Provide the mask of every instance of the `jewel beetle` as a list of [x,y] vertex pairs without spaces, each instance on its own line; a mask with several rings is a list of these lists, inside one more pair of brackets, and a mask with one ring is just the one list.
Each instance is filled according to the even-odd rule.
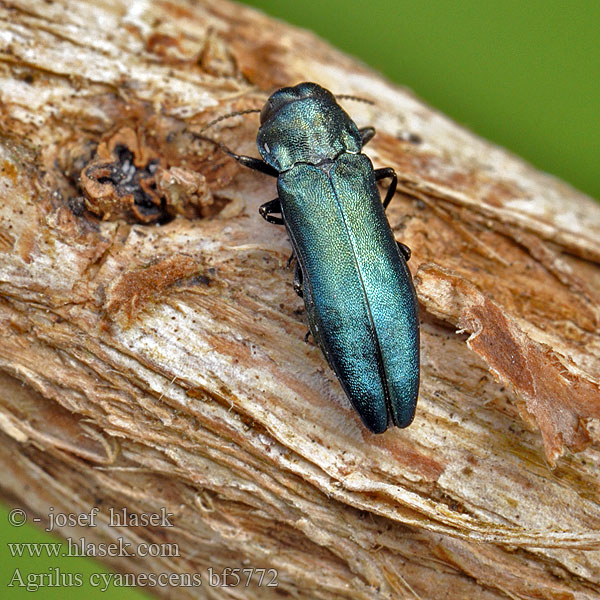
[[[268,222],[285,225],[296,260],[294,288],[304,300],[310,330],[349,399],[367,428],[374,433],[382,433],[391,425],[407,427],[414,418],[419,385],[419,321],[415,291],[407,263],[411,251],[395,239],[384,212],[396,191],[397,177],[392,168],[375,169],[362,149],[375,134],[373,127],[359,129],[330,91],[314,83],[304,82],[292,87],[281,88],[271,95],[261,111],[257,145],[262,159],[237,154],[220,144],[223,150],[242,165],[277,178],[278,197],[262,205],[259,212]],[[386,178],[392,180],[382,203],[376,182]]]

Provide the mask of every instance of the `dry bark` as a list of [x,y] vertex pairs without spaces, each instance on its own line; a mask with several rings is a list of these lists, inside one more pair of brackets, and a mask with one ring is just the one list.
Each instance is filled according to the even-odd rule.
[[[224,1],[170,2],[3,0],[0,4],[0,320],[0,402],[2,493],[6,499],[35,513],[100,511],[98,527],[64,528],[61,533],[94,541],[178,542],[180,557],[115,558],[109,564],[123,572],[189,573],[240,566],[277,568],[279,588],[155,588],[151,591],[174,598],[278,597],[285,592],[300,598],[597,598],[600,592],[598,435],[600,362],[600,206],[573,189],[482,140],[311,35]],[[410,246],[422,320],[422,384],[416,420],[410,428],[373,436],[359,422],[317,347],[301,341],[307,327],[285,263],[290,250],[285,232],[260,220],[256,207],[276,194],[272,180],[241,169],[220,151],[192,135],[215,116],[262,105],[269,90],[303,80],[315,80],[333,91],[371,98],[377,107],[352,102],[346,106],[361,126],[373,124],[379,132],[367,150],[377,166],[394,166],[402,183],[388,214],[398,238]],[[210,135],[243,153],[254,153],[255,116],[223,120]],[[140,512],[172,511],[174,527],[110,528],[106,516],[110,506]],[[131,176],[126,185],[114,183],[122,172]]]

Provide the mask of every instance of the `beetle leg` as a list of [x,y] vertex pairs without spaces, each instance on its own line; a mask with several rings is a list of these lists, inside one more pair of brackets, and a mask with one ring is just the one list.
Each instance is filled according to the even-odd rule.
[[301,297],[303,297],[303,274],[299,262],[296,262],[294,274],[293,287],[295,292]]
[[218,147],[226,154],[235,160],[240,164],[251,169],[258,171],[270,176],[278,177],[279,173],[276,169],[265,162],[261,159],[244,155],[240,155],[234,152],[222,143],[200,134],[193,134],[199,139],[210,142]]
[[232,152],[228,152],[229,156],[233,158],[240,164],[253,170],[258,171],[270,176],[274,177],[278,177],[279,174],[277,170],[272,167],[262,160],[257,158],[252,157],[243,155],[238,155]]
[[396,190],[397,182],[398,178],[396,173],[393,168],[381,168],[374,171],[376,181],[386,178],[391,178],[391,182],[386,193],[383,203],[384,209],[388,209],[387,208]]
[[400,252],[404,257],[407,263],[410,259],[411,255],[411,249],[407,246],[401,242],[397,241],[396,241],[398,248]]
[[279,198],[275,198],[275,199],[265,203],[259,207],[259,212],[262,217],[269,222],[275,224],[284,225],[284,219],[280,217],[273,216],[273,213],[277,213],[281,214],[281,207]]
[[376,132],[374,128],[372,127],[364,127],[366,128],[359,129],[359,131],[361,138],[362,146],[364,147],[374,136]]

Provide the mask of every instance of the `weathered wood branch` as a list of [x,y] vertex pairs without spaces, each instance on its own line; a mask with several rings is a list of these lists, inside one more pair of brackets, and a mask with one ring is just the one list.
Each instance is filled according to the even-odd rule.
[[[226,1],[85,3],[6,0],[0,3],[0,320],[0,457],[3,497],[35,513],[100,511],[97,528],[64,529],[61,533],[99,542],[115,540],[179,543],[180,557],[116,558],[109,564],[125,572],[206,573],[207,567],[270,567],[279,571],[279,588],[244,588],[243,597],[270,598],[284,591],[299,598],[596,598],[600,592],[600,481],[597,420],[600,415],[600,205],[475,136],[314,37]],[[285,263],[290,249],[284,230],[264,224],[256,208],[275,194],[272,180],[242,170],[213,146],[192,135],[216,116],[262,105],[269,90],[303,80],[315,80],[331,90],[374,99],[377,108],[353,102],[348,109],[360,124],[378,128],[368,151],[377,166],[394,166],[402,183],[388,214],[399,239],[410,246],[421,311],[423,379],[417,416],[412,427],[374,437],[359,422],[317,347],[301,341],[307,327]],[[240,117],[215,125],[210,135],[240,152],[253,153],[256,119]],[[174,512],[174,527],[109,528],[108,507],[139,512]],[[241,597],[239,589],[155,587],[169,597]]]

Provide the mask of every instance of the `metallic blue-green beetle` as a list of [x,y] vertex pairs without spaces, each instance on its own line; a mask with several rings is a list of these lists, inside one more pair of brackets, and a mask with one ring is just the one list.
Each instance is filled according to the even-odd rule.
[[[297,260],[293,286],[304,299],[310,330],[366,427],[376,433],[384,432],[390,424],[405,428],[413,421],[419,386],[419,324],[416,296],[407,263],[411,253],[405,245],[396,242],[384,212],[396,189],[397,177],[392,168],[374,170],[371,161],[360,149],[376,134],[373,128],[359,129],[329,91],[313,82],[280,89],[271,96],[261,112],[257,144],[263,160],[227,152],[245,166],[276,177],[279,197],[261,206],[260,213],[269,222],[285,225]],[[391,182],[382,205],[376,180],[391,177]]]

